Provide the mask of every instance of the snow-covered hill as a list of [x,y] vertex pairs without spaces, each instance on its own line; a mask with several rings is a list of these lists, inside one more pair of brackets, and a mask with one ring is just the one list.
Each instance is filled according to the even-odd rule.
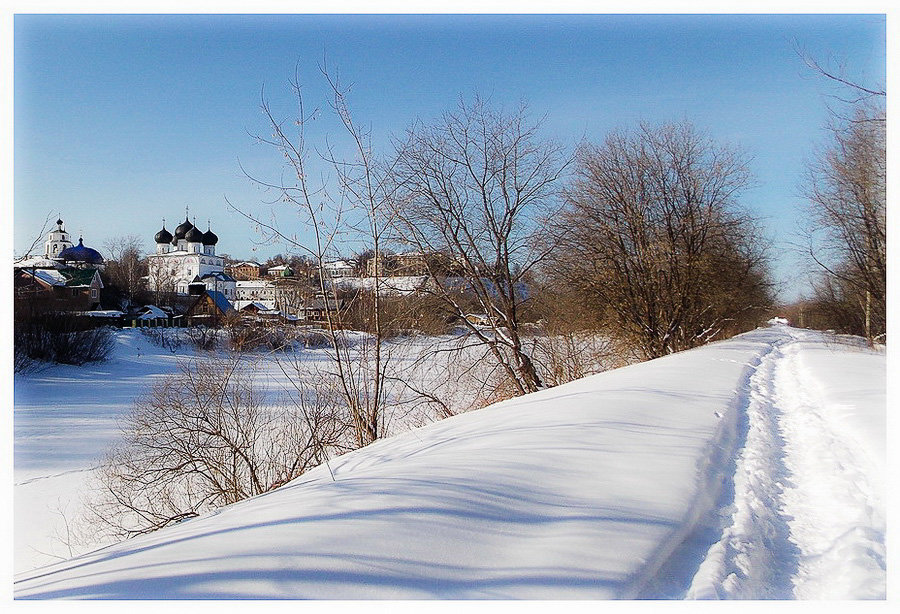
[[884,485],[885,355],[780,325],[684,353],[612,371],[435,423],[340,457],[276,491],[151,534],[18,576],[14,587],[17,598],[359,598],[594,599],[648,597],[747,598],[884,598]]

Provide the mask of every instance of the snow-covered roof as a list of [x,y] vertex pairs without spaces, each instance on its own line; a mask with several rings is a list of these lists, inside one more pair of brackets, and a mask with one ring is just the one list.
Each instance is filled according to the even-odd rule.
[[277,284],[276,281],[263,279],[256,279],[252,280],[240,280],[236,281],[236,287],[244,289],[253,288],[276,288]]
[[222,272],[213,272],[204,274],[200,279],[204,281],[212,279],[224,282],[235,282],[236,280],[231,276],[226,273]]
[[117,310],[97,310],[93,311],[81,312],[81,314],[91,317],[100,318],[117,318],[122,316],[125,314],[121,311]]
[[340,260],[334,260],[336,261],[325,262],[323,265],[324,268],[329,269],[338,269],[355,268],[356,263],[352,261]]
[[14,262],[14,268],[33,268],[31,267],[48,269],[55,268],[60,268],[64,266],[60,261],[48,259],[42,256],[36,256],[25,259],[22,259]]
[[33,272],[34,276],[35,277],[48,284],[54,286],[65,286],[69,279],[63,275],[58,269],[38,269]]
[[239,311],[242,311],[252,306],[259,311],[269,311],[274,310],[274,304],[261,301],[245,300],[238,300],[234,302],[234,308]]
[[138,319],[149,319],[168,318],[169,314],[158,307],[154,305],[148,305],[143,308],[141,315],[138,316]]

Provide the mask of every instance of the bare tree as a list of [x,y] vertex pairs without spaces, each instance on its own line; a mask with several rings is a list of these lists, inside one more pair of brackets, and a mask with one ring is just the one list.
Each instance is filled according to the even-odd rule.
[[[834,96],[841,102],[853,106],[863,103],[868,103],[875,99],[886,99],[886,89],[881,85],[864,85],[859,81],[847,75],[845,69],[841,66],[834,68],[825,65],[817,59],[795,43],[794,45],[795,51],[807,67],[816,74],[838,85],[843,95]],[[867,118],[863,121],[885,122],[886,118],[882,115]]]
[[478,98],[471,105],[461,102],[456,110],[445,113],[434,125],[414,125],[398,149],[394,170],[398,186],[396,226],[400,240],[424,254],[430,280],[429,289],[490,352],[506,376],[515,395],[539,390],[543,384],[521,338],[522,308],[527,298],[525,277],[547,254],[546,242],[537,240],[542,228],[538,220],[557,204],[558,182],[568,163],[559,144],[538,139],[539,122],[531,124],[523,107],[510,114],[494,109]]
[[141,238],[132,234],[107,240],[103,245],[107,255],[104,275],[112,285],[120,290],[126,299],[130,302],[141,292],[146,289],[144,280],[148,273],[148,269],[144,257]]
[[338,288],[325,276],[325,264],[339,253],[339,241],[349,235],[366,244],[377,254],[382,245],[393,187],[390,170],[378,165],[372,148],[370,132],[354,122],[345,95],[346,89],[323,67],[322,72],[331,92],[330,107],[348,137],[353,154],[347,158],[338,157],[326,142],[318,152],[319,157],[331,165],[337,176],[336,193],[331,193],[326,179],[319,185],[313,185],[308,168],[310,153],[304,130],[315,114],[306,111],[298,75],[291,83],[297,107],[297,116],[288,122],[275,117],[268,102],[263,100],[262,109],[271,130],[271,137],[256,137],[280,153],[288,171],[273,182],[248,174],[248,178],[277,193],[277,202],[292,207],[312,236],[312,246],[304,245],[294,232],[282,231],[276,220],[231,206],[251,221],[272,241],[282,242],[311,258],[319,273],[315,281],[325,306],[325,321],[331,341],[331,350],[336,376],[351,415],[358,445],[365,446],[381,436],[385,398],[384,375],[389,359],[383,352],[382,323],[380,319],[381,281],[376,275],[368,309],[372,333],[353,348],[348,342],[341,310],[336,308],[340,304]]
[[886,240],[886,133],[883,107],[870,104],[857,107],[852,121],[842,121],[838,118],[832,128],[832,144],[809,166],[803,191],[810,205],[811,221],[809,254],[831,280],[818,285],[820,299],[831,297],[839,302],[856,304],[861,316],[861,327],[846,331],[865,335],[870,344],[886,331],[886,291],[887,269]]
[[600,145],[583,144],[577,154],[576,180],[566,195],[567,209],[552,223],[561,244],[552,257],[554,270],[605,312],[615,331],[626,338],[643,358],[653,358],[707,342],[740,323],[739,318],[761,313],[771,302],[762,241],[752,219],[737,208],[737,197],[750,180],[745,159],[737,150],[717,145],[687,123],[657,126],[641,125],[637,131],[615,131]]

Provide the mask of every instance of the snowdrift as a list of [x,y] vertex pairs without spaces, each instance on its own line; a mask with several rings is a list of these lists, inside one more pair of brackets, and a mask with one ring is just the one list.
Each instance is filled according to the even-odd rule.
[[161,531],[18,576],[15,586],[16,598],[196,599],[211,598],[418,599],[596,599],[683,596],[715,536],[708,534],[708,515],[730,496],[735,453],[742,444],[748,381],[763,356],[788,335],[786,327],[777,326],[673,356],[608,372],[432,424],[337,458],[280,489]]

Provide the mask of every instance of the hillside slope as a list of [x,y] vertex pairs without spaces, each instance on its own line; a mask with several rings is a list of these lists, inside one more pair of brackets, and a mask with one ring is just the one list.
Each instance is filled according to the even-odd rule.
[[[682,597],[717,598],[816,597],[824,593],[845,598],[883,597],[884,356],[855,347],[825,343],[821,335],[777,325],[677,355],[612,371],[432,424],[340,457],[278,490],[161,531],[18,576],[15,585],[16,598],[235,598],[400,599],[439,598],[494,599]],[[833,498],[852,478],[860,487],[832,504],[849,508],[838,518],[787,518],[784,503],[793,501],[792,513],[810,512],[808,497]],[[817,464],[802,446],[811,437],[820,442]],[[844,577],[841,587],[828,586],[827,577]]]

